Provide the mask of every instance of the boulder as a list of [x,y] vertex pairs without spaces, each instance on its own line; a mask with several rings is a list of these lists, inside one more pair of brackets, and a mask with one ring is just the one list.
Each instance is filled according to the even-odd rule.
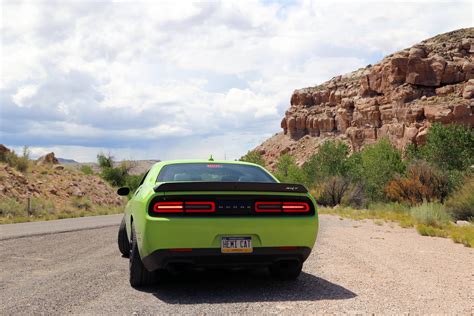
[[39,165],[48,165],[59,164],[59,162],[56,158],[54,152],[52,152],[40,157],[36,162]]
[[0,154],[5,154],[10,152],[10,149],[5,146],[2,144],[0,144]]
[[463,91],[463,95],[462,93],[463,98],[467,99],[471,99],[474,98],[474,79],[470,79],[465,85]]

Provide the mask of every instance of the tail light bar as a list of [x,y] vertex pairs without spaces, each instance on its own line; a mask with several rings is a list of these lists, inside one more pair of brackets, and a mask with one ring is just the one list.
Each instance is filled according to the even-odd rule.
[[255,205],[255,211],[258,213],[278,213],[282,211],[281,205],[282,207],[282,202],[256,202]]
[[277,202],[271,201],[273,202],[255,202],[255,211],[258,213],[282,213],[280,212],[289,213],[306,213],[310,211],[310,205],[306,202]]
[[152,209],[154,213],[211,213],[215,212],[215,203],[211,201],[207,202],[198,201],[182,202],[181,201],[177,202],[161,202],[161,201],[154,204]]
[[183,206],[183,202],[158,202],[153,205],[153,212],[158,213],[182,213],[184,210]]
[[215,212],[215,202],[210,202],[212,201],[206,202],[196,201],[190,202],[185,202],[185,209],[186,213],[211,213]]

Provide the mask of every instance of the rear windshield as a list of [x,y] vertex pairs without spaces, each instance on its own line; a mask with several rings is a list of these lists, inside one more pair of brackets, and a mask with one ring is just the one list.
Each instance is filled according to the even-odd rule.
[[232,164],[197,163],[185,163],[181,164],[177,164],[167,165],[162,168],[158,176],[157,182],[197,181],[216,182],[249,182],[272,183],[277,182],[266,172],[258,167],[246,165]]

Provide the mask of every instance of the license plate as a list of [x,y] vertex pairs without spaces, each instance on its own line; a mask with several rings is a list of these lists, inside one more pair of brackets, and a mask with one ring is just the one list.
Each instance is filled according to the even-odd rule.
[[224,253],[250,253],[253,251],[252,244],[252,238],[250,237],[222,237],[221,242],[221,252]]

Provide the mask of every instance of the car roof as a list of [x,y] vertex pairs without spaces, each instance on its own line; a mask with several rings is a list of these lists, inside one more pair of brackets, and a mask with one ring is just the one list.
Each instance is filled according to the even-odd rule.
[[195,163],[216,164],[228,164],[243,165],[247,165],[260,167],[262,166],[252,163],[240,161],[220,160],[213,160],[213,161],[202,159],[184,159],[182,160],[174,160],[162,161],[155,164],[154,166],[160,166],[178,164],[191,163]]

